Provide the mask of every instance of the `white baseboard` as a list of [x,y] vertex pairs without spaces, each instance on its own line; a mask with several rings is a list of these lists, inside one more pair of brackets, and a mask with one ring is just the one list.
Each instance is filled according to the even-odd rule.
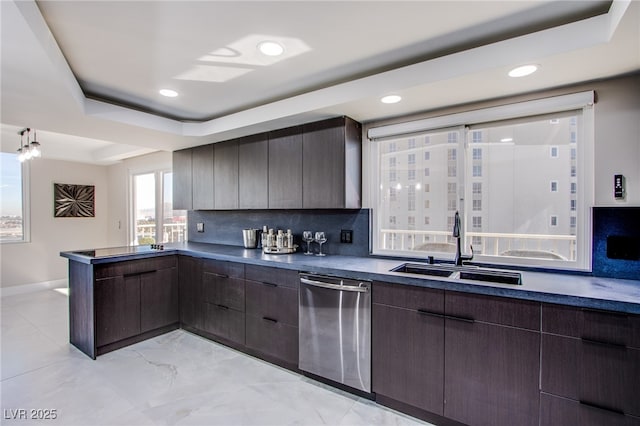
[[58,280],[48,281],[37,283],[13,286],[0,288],[0,297],[11,296],[21,294],[28,293],[62,287],[66,288],[68,285],[68,279],[60,279]]

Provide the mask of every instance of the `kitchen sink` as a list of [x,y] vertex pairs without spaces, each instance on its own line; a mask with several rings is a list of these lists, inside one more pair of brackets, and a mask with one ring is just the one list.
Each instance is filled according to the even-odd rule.
[[401,272],[405,273],[423,275],[444,277],[448,277],[453,274],[457,270],[452,266],[436,265],[424,264],[410,263],[406,263],[398,266],[398,267],[391,269],[391,272]]
[[521,273],[508,271],[488,270],[477,270],[473,271],[460,271],[459,276],[460,279],[474,280],[479,281],[506,284],[521,285],[522,283]]
[[455,279],[460,279],[504,284],[521,285],[522,283],[521,272],[516,272],[482,268],[477,266],[471,265],[456,266],[452,265],[440,265],[413,263],[404,263],[390,270],[390,272],[399,272],[414,275],[444,277]]

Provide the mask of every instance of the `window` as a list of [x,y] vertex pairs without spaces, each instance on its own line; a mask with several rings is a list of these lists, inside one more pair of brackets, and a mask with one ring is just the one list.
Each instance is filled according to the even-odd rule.
[[430,176],[430,168],[426,167],[425,169],[424,167],[424,176],[426,177]]
[[397,200],[397,192],[395,187],[390,187],[389,190],[389,201],[394,202]]
[[0,242],[24,242],[29,241],[28,226],[27,205],[28,197],[26,192],[29,188],[25,181],[28,174],[25,170],[28,166],[24,163],[20,163],[17,158],[17,154],[1,152],[0,155],[0,185],[1,189],[0,218]]
[[409,153],[407,160],[409,165],[415,165],[416,161],[416,157],[414,153],[410,154]]
[[172,203],[173,173],[168,171],[157,171],[132,175],[133,199],[133,245],[141,245],[174,242],[181,242],[186,240],[186,210],[173,210]]
[[430,153],[429,151],[425,151],[424,154],[424,159],[425,161],[430,160]]
[[396,150],[396,143],[394,142],[390,142],[388,145],[388,152],[395,152]]
[[389,181],[391,182],[395,182],[397,179],[397,175],[395,170],[390,170],[389,173]]
[[408,148],[411,149],[415,148],[416,144],[415,138],[410,138],[408,141]]
[[396,157],[390,157],[389,160],[389,167],[392,168],[396,167]]
[[408,180],[415,180],[416,176],[415,174],[415,170],[408,170]]
[[481,160],[482,158],[482,149],[480,148],[473,148],[473,153],[472,151],[473,159],[474,160]]
[[[428,174],[419,178],[425,193],[415,204],[415,211],[399,210],[399,206],[391,206],[380,191],[373,191],[373,250],[375,254],[415,257],[418,251],[428,252],[423,245],[410,246],[399,237],[392,248],[389,244],[390,236],[384,232],[389,214],[398,216],[398,229],[406,225],[408,216],[423,217],[410,232],[417,240],[443,244],[443,251],[451,256],[445,245],[454,241],[450,238],[456,209],[462,214],[462,237],[464,246],[482,240],[482,251],[476,257],[477,262],[569,269],[588,270],[590,263],[590,217],[594,191],[589,168],[593,163],[593,91],[580,94],[546,98],[531,102],[532,113],[528,117],[523,114],[522,103],[512,110],[518,115],[510,116],[509,105],[447,116],[440,116],[436,119],[412,120],[409,128],[413,131],[421,125],[425,132],[415,138],[429,138],[429,146],[417,146],[411,153],[425,157],[428,149],[431,160]],[[372,150],[374,185],[385,184],[387,162],[385,145],[392,136],[383,133],[402,130],[400,123],[369,129]],[[566,99],[570,106],[563,112],[557,105]],[[463,122],[467,117],[471,120],[482,116],[483,123]],[[401,184],[415,183],[403,173]],[[447,130],[429,129],[430,122]],[[399,147],[403,136],[397,136]],[[550,110],[547,115],[541,105]]]
[[482,226],[482,217],[480,216],[473,216],[472,219],[472,225],[473,229],[480,229]]

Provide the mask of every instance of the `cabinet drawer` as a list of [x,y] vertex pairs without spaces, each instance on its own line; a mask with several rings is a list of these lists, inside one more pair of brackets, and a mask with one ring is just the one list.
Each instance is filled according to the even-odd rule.
[[541,393],[540,418],[540,425],[558,426],[567,425],[594,426],[640,426],[640,418],[621,414],[604,409],[579,403],[580,402]]
[[269,356],[274,357],[291,364],[297,365],[298,361],[298,328],[278,321],[250,315],[246,316],[246,346]]
[[517,327],[522,328],[539,331],[540,329],[540,303],[506,298],[446,291],[445,296],[445,315],[470,319],[477,321]]
[[203,275],[203,289],[205,301],[214,304],[223,306],[244,312],[245,308],[245,279],[231,278],[224,277],[215,273],[205,272]]
[[542,390],[546,392],[632,415],[640,416],[640,399],[637,394],[640,381],[640,350],[621,346],[612,346],[579,339],[546,334],[542,334],[541,380]]
[[222,277],[237,278],[244,278],[245,274],[245,265],[241,263],[229,262],[213,260],[203,260],[203,272],[205,272],[218,275]]
[[246,313],[260,318],[265,317],[296,327],[298,324],[298,290],[287,287],[283,287],[257,282],[247,280],[245,284],[246,286]]
[[258,282],[293,288],[298,288],[299,284],[299,278],[298,271],[289,270],[285,269],[270,267],[251,265],[246,265],[245,269],[246,279]]
[[607,343],[611,343],[640,348],[640,316],[629,314],[585,309],[547,304],[542,304],[542,328],[543,332],[583,338]]
[[203,323],[204,331],[233,342],[244,345],[245,341],[245,314],[227,307],[208,303],[204,303],[204,316]]
[[94,278],[99,279],[111,277],[138,274],[156,271],[156,270],[173,268],[177,266],[177,261],[176,256],[172,255],[168,256],[161,256],[152,258],[126,261],[96,265],[94,268]]
[[399,307],[415,310],[420,310],[440,314],[444,313],[444,290],[431,289],[413,286],[380,282],[374,282],[372,291],[373,303]]

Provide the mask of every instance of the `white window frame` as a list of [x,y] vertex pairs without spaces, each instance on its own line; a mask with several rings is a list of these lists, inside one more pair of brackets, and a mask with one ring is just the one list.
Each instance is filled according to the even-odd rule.
[[[591,207],[594,201],[594,107],[595,93],[591,91],[582,92],[527,101],[424,119],[398,123],[369,128],[367,132],[367,150],[369,155],[365,157],[369,163],[364,178],[368,183],[369,205],[373,209],[372,220],[372,254],[380,255],[416,257],[416,252],[379,249],[378,218],[376,210],[379,198],[379,145],[374,141],[396,139],[404,139],[410,136],[432,132],[443,132],[448,129],[462,131],[458,147],[468,139],[466,125],[530,117],[572,111],[579,111],[578,120],[582,121],[575,138],[580,141],[575,166],[577,170],[577,226],[575,230],[578,239],[575,262],[525,258],[511,259],[495,257],[475,256],[478,262],[486,261],[491,263],[541,267],[564,270],[590,271],[592,238],[591,231]],[[464,166],[457,165],[463,176],[458,179],[471,190],[471,180],[464,177]],[[465,198],[464,188],[460,188],[460,197]],[[462,155],[457,156],[463,161]]]
[[[30,215],[31,211],[30,206],[30,161],[26,161],[20,164],[21,168],[21,187],[22,209],[22,239],[18,240],[0,240],[0,244],[22,244],[31,242],[30,221]],[[17,154],[9,153],[15,156],[15,161],[18,161]]]

